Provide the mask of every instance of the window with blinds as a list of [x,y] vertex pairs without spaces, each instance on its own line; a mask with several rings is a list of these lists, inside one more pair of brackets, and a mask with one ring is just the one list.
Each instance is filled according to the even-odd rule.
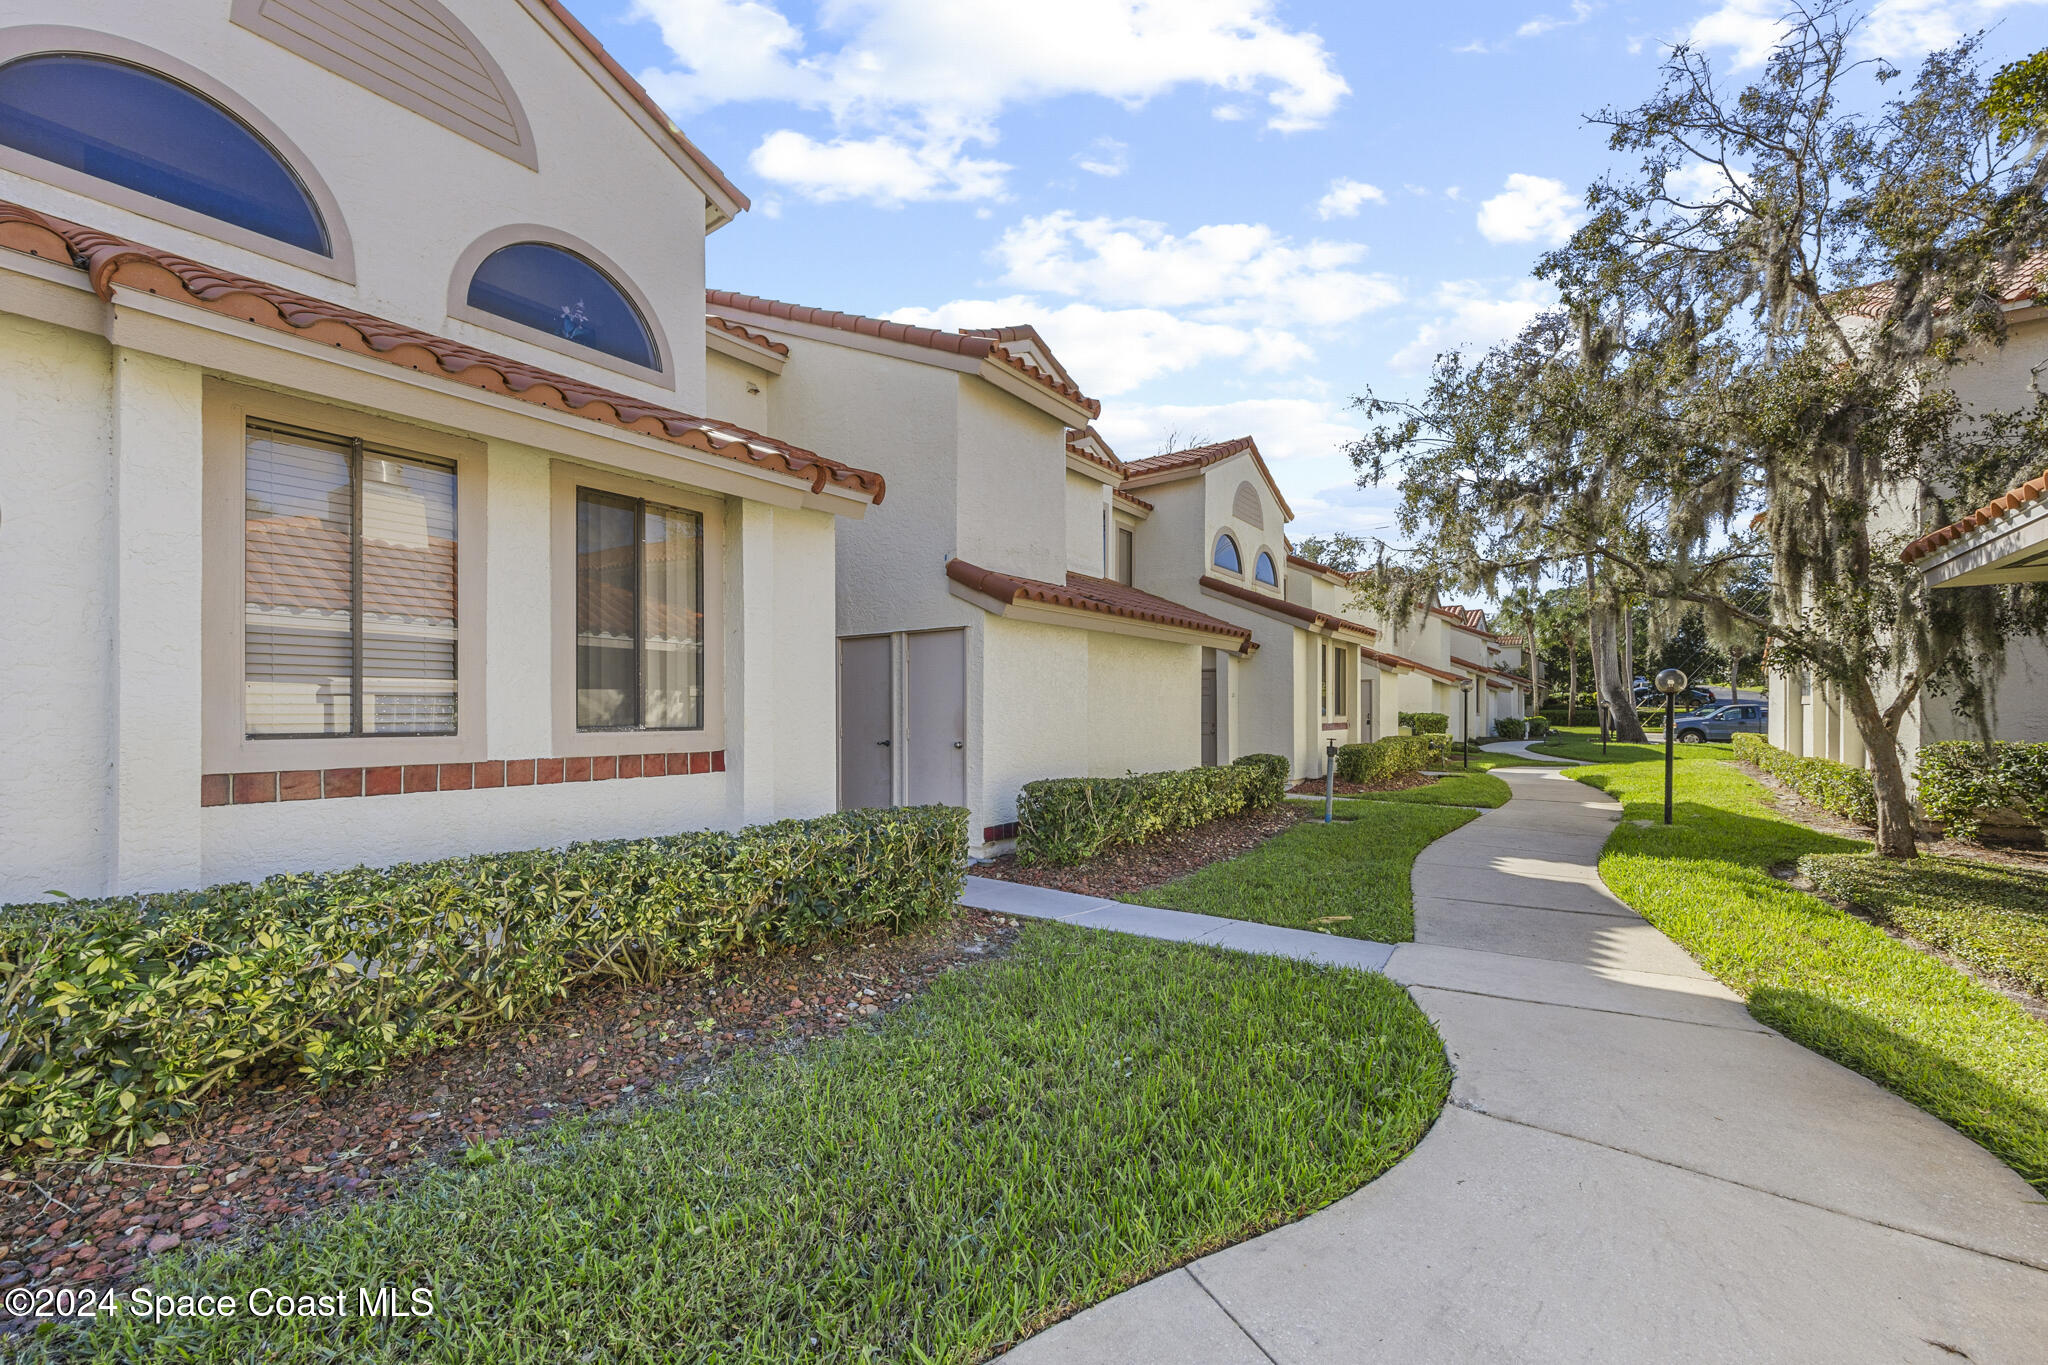
[[456,729],[456,565],[455,470],[449,465],[339,437],[252,422],[246,433],[245,520],[245,729],[250,738],[454,734]]
[[692,730],[704,727],[705,694],[703,620],[703,519],[700,514],[601,491],[578,488],[576,505],[577,723],[579,730]]

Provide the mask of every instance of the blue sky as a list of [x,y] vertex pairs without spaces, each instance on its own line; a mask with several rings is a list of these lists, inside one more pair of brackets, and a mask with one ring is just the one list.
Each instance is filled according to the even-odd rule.
[[[1754,70],[1770,47],[1784,0],[1526,0],[1522,3],[1380,4],[1261,0],[824,0],[568,0],[569,5],[755,202],[753,210],[709,239],[712,285],[949,328],[1033,322],[1105,412],[1098,427],[1127,460],[1156,453],[1168,438],[1255,436],[1298,515],[1289,532],[1391,532],[1392,489],[1359,489],[1338,447],[1362,426],[1347,400],[1367,387],[1394,397],[1412,393],[1437,350],[1509,336],[1545,299],[1527,271],[1574,224],[1584,186],[1610,164],[1603,140],[1582,115],[1650,93],[1661,46],[1689,36],[1731,71]],[[1988,24],[1995,61],[2048,44],[2048,0],[1872,0],[1865,48],[1902,61]]]

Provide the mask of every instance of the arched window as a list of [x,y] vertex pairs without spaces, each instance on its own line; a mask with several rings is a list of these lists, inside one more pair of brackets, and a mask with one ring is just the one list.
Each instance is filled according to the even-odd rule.
[[1268,552],[1260,551],[1255,562],[1255,577],[1260,583],[1278,587],[1276,567],[1272,556]]
[[1234,539],[1227,532],[1218,536],[1215,548],[1213,559],[1216,566],[1232,572],[1241,572],[1241,561],[1238,547]]
[[587,259],[563,247],[550,243],[528,241],[510,244],[491,252],[474,271],[465,299],[470,307],[648,369],[659,369],[661,364],[650,328],[637,307],[617,282]]
[[304,183],[277,151],[240,118],[188,86],[137,65],[100,56],[69,52],[33,54],[0,66],[0,143],[48,162],[324,257],[333,254],[328,228]]

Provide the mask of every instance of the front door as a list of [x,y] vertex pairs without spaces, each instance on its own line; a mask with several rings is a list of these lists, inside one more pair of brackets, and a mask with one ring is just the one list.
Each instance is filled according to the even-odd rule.
[[892,655],[892,641],[889,635],[841,639],[839,688],[840,808],[890,807],[894,795]]
[[906,663],[909,705],[907,715],[908,805],[938,804],[958,806],[965,804],[965,630],[944,630],[914,633],[906,637]]
[[1374,731],[1375,716],[1373,692],[1374,685],[1372,677],[1360,677],[1359,713],[1361,724],[1361,734],[1364,742],[1373,742],[1376,737]]

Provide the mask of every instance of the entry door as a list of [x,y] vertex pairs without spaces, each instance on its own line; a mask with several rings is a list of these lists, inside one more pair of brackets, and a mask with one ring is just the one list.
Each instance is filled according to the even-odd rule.
[[1205,648],[1201,679],[1202,690],[1201,705],[1201,762],[1203,766],[1217,766],[1219,759],[1218,728],[1218,671],[1214,651]]
[[846,809],[893,805],[892,641],[889,636],[845,638],[840,641],[839,709],[840,713],[840,807]]
[[965,630],[945,630],[908,634],[905,655],[909,704],[906,717],[908,758],[908,804],[965,805]]
[[1375,739],[1374,728],[1376,715],[1373,704],[1373,679],[1369,677],[1360,677],[1360,714],[1362,721],[1362,734],[1366,742],[1371,742]]

